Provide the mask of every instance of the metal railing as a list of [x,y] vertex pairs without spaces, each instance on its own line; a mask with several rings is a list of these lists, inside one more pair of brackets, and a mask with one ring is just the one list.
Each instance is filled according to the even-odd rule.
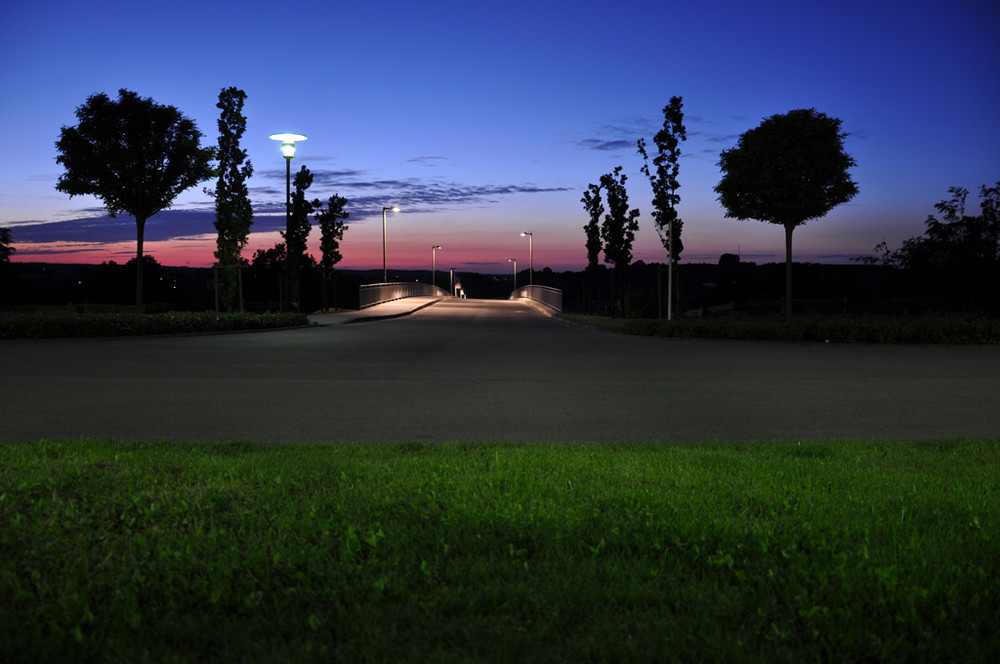
[[409,297],[431,297],[435,296],[444,297],[450,295],[447,291],[439,287],[428,284],[411,282],[401,282],[399,283],[369,284],[360,286],[359,308],[363,309],[374,305]]
[[544,286],[531,285],[516,289],[510,296],[511,300],[524,298],[539,302],[550,307],[556,311],[561,311],[562,307],[562,291],[558,289]]

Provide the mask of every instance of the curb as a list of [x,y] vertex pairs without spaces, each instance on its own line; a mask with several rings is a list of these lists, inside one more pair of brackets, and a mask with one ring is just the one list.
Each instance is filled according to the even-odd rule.
[[344,321],[340,324],[349,324],[398,318],[410,315],[435,304],[444,298],[438,298],[413,309],[397,313],[375,316],[361,316]]

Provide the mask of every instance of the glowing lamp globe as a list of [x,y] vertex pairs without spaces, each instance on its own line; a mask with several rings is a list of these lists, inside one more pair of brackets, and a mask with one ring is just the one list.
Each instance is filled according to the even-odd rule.
[[272,134],[269,138],[281,142],[281,151],[283,156],[287,159],[291,159],[295,153],[295,141],[307,141],[307,137],[303,135],[288,133]]

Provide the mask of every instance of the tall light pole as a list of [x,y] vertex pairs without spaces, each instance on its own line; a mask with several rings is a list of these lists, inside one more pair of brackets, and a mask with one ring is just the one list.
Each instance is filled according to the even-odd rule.
[[[286,160],[286,238],[291,237],[290,220],[291,201],[290,194],[290,164],[295,152],[295,142],[308,140],[306,136],[297,134],[286,133],[271,134],[269,138],[281,142],[281,151],[283,156]],[[288,304],[291,304],[292,297],[290,279],[288,284],[285,285],[288,290]],[[286,258],[286,263],[290,269],[291,263]],[[290,278],[290,274],[285,277]]]
[[527,236],[529,239],[529,285],[533,285],[533,248],[532,250],[533,239],[532,232],[523,232],[520,234],[522,237]]
[[387,283],[386,252],[386,212],[388,211],[399,212],[400,210],[396,205],[387,207],[383,206],[382,210],[383,222],[383,283]]
[[436,250],[444,248],[440,245],[432,246],[432,286],[436,286]]
[[516,285],[517,265],[517,261],[514,257],[507,260],[513,263],[513,276],[514,284],[513,289],[516,290]]
[[295,152],[295,142],[308,140],[306,136],[288,133],[272,134],[269,138],[281,142],[281,151],[286,160],[286,233],[289,231],[288,226],[289,222],[291,201],[290,196],[290,164]]

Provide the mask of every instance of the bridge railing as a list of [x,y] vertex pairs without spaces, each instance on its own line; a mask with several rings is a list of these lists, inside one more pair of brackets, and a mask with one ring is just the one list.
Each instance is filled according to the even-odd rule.
[[368,284],[360,286],[359,308],[364,308],[387,302],[410,297],[418,297],[449,296],[448,292],[442,288],[428,284],[412,282],[400,282],[396,283]]
[[562,311],[562,290],[545,286],[529,285],[517,289],[509,296],[511,300],[524,298],[539,302],[548,306],[557,311]]

